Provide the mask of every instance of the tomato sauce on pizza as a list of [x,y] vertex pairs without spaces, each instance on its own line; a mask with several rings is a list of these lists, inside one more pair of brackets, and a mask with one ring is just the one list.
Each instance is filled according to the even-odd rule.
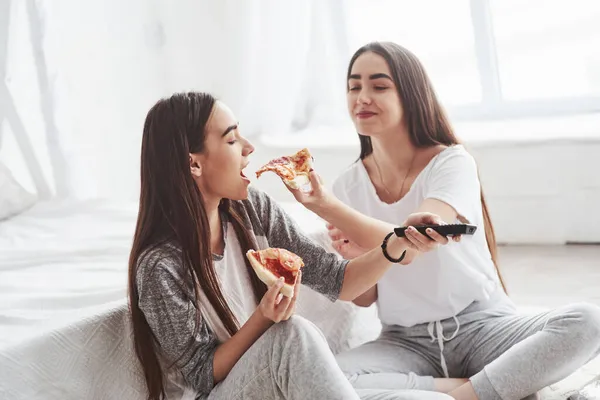
[[291,271],[283,267],[281,263],[278,259],[266,259],[263,263],[264,267],[266,268],[276,276],[284,278],[284,282],[291,285],[294,285],[296,280],[296,275]]
[[303,175],[308,176],[312,168],[311,162],[313,158],[308,150],[305,148],[290,156],[283,156],[272,160],[257,170],[256,173],[257,179],[265,172],[269,171],[274,172],[281,178],[287,181],[292,181],[297,177]]

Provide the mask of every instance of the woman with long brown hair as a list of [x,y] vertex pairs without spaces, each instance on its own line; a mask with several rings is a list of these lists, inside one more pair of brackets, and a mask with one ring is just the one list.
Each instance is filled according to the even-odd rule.
[[[332,300],[353,300],[374,284],[391,268],[385,256],[398,257],[413,246],[411,240],[393,237],[388,240],[386,251],[377,248],[349,262],[326,252],[305,236],[279,206],[265,194],[250,187],[244,172],[254,148],[241,134],[233,114],[223,103],[206,93],[183,93],[158,101],[148,113],[144,126],[141,154],[141,191],[138,219],[129,264],[129,296],[135,347],[146,381],[149,400],[164,399],[176,391],[190,391],[196,399],[359,399],[357,393],[340,370],[323,336],[312,323],[293,315],[300,281]],[[304,258],[305,267],[291,297],[281,297],[282,280],[268,288],[258,279],[245,257],[248,249],[285,248]],[[444,399],[426,392],[383,390],[360,391],[361,399]],[[429,213],[419,213],[408,217],[406,224],[438,223],[440,218]],[[446,244],[447,238],[436,237],[437,243]],[[430,241],[423,249],[432,249],[436,242]]]
[[[457,139],[421,63],[411,52],[394,43],[371,43],[359,49],[351,59],[347,73],[347,91],[348,109],[359,135],[361,149],[359,159],[334,182],[331,197],[313,177],[313,193],[292,192],[299,201],[328,221],[334,248],[348,260],[380,245],[378,239],[386,231],[361,218],[367,216],[394,224],[416,211],[437,213],[447,223],[468,222],[479,227],[474,235],[426,254],[410,249],[402,262],[409,266],[388,270],[379,282],[353,301],[361,307],[376,303],[383,330],[378,339],[338,356],[338,362],[356,388],[411,388],[449,392],[455,399],[522,399],[567,376],[600,352],[600,308],[589,304],[575,304],[532,316],[520,315],[505,293],[505,286],[499,272],[494,231],[481,187],[475,161]],[[350,218],[341,203],[351,206],[363,216]]]

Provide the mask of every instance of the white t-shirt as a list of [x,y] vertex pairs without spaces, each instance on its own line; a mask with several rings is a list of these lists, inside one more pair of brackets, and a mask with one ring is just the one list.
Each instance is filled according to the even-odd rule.
[[479,179],[475,161],[462,145],[455,145],[444,150],[432,159],[416,178],[408,193],[395,204],[387,204],[380,200],[362,162],[358,161],[343,173],[333,184],[333,192],[342,202],[367,215],[399,226],[409,214],[415,212],[426,198],[438,199],[450,205],[462,216],[478,228],[473,236],[463,236],[460,243],[452,242],[433,251],[421,254],[408,266],[396,265],[387,272],[378,283],[378,304],[379,316],[383,324],[409,326],[453,317],[474,301],[487,300],[500,285],[487,245],[484,231]]
[[[213,256],[215,270],[220,283],[222,294],[228,305],[241,326],[244,325],[256,309],[258,305],[256,301],[247,267],[245,263],[245,255],[242,249],[232,224],[228,222],[224,232],[225,238],[225,246],[223,256]],[[230,337],[215,311],[211,308],[207,307],[201,311],[212,313],[209,315],[203,315],[222,342]]]

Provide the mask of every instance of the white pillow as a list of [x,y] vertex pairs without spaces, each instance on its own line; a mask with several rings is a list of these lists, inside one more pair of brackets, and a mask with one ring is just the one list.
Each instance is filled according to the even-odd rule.
[[23,212],[31,207],[37,200],[36,196],[27,191],[16,181],[8,168],[0,161],[0,221],[7,219]]

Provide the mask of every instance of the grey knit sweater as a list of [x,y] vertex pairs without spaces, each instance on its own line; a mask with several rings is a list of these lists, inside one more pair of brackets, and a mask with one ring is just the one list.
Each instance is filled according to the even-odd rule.
[[[194,295],[191,283],[182,267],[181,252],[176,244],[170,243],[143,253],[138,262],[136,281],[139,294],[139,305],[158,342],[164,359],[170,363],[175,361],[175,366],[182,374],[188,385],[194,388],[200,397],[208,395],[214,386],[213,377],[213,358],[220,341],[211,325],[202,317],[199,331],[194,335],[196,316],[200,311],[194,305]],[[334,302],[339,297],[347,261],[339,260],[336,255],[328,253],[306,236],[278,204],[267,195],[251,187],[248,199],[243,201],[244,210],[242,217],[246,226],[250,227],[260,248],[275,247],[288,249],[303,258],[304,263],[302,283],[321,293]],[[226,265],[218,265],[218,268],[238,268],[243,259],[244,254],[237,254],[224,260],[213,256],[215,263],[225,262]],[[225,251],[238,248],[234,231],[225,229]],[[240,294],[247,297],[248,293]]]

